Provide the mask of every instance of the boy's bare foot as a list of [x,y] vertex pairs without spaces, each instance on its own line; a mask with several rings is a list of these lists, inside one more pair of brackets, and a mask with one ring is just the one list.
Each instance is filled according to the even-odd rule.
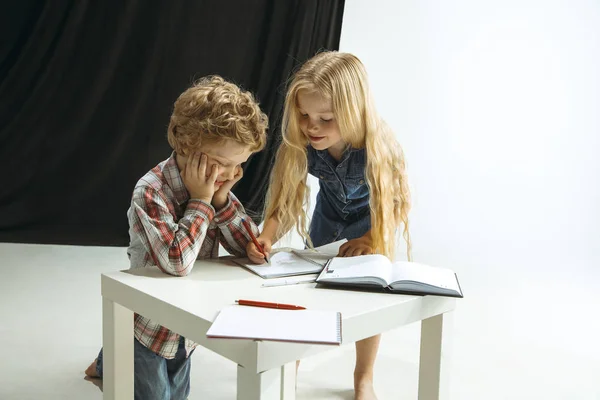
[[365,381],[367,380],[355,384],[355,400],[377,400],[373,385],[371,381]]
[[85,371],[86,376],[90,377],[91,378],[100,378],[100,377],[97,373],[96,367],[97,363],[97,359],[95,359],[87,368]]

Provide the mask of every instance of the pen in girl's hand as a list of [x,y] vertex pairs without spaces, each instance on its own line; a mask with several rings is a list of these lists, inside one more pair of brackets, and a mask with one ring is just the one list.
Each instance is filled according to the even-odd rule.
[[242,223],[246,229],[252,240],[255,246],[257,247],[258,251],[262,253],[267,263],[269,262],[265,251],[258,241],[253,232],[250,225],[247,221],[246,219],[242,219]]

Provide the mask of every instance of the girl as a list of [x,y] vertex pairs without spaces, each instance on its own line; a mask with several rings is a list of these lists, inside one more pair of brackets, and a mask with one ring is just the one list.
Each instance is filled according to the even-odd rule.
[[[340,249],[340,256],[353,256],[378,252],[393,258],[396,232],[402,224],[410,260],[410,239],[408,229],[408,214],[410,207],[410,198],[402,150],[393,133],[377,114],[369,90],[365,68],[358,58],[351,54],[335,52],[322,52],[306,62],[294,76],[286,96],[283,120],[283,141],[278,151],[266,200],[266,218],[264,228],[258,240],[267,255],[271,250],[272,244],[294,227],[310,246],[319,246],[344,238],[349,239]],[[380,335],[356,342],[356,362],[354,374],[355,399],[376,399],[373,387],[373,367],[380,339]],[[319,179],[320,189],[308,232],[306,228],[307,216],[304,206],[308,203],[309,189],[306,182],[308,172]],[[251,242],[246,248],[252,262],[263,263],[265,258]]]

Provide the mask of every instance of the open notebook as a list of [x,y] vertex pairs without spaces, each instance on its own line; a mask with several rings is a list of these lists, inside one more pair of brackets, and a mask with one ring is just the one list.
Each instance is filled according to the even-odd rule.
[[271,255],[269,259],[269,263],[258,265],[253,263],[247,258],[234,259],[233,261],[266,279],[309,274],[316,274],[322,271],[327,262],[338,254],[339,247],[347,241],[345,239],[312,249],[297,250],[284,248]]
[[321,284],[351,287],[371,288],[377,290],[383,290],[394,293],[401,293],[425,295],[435,295],[455,297],[464,297],[456,275],[453,271],[443,268],[439,268],[413,262],[400,262],[392,263],[387,257],[377,254],[344,258],[333,258],[317,278],[317,282]]
[[207,332],[207,338],[253,339],[259,340],[293,342],[317,344],[340,345],[342,340],[341,313],[333,311],[311,310],[287,310],[236,305],[225,308],[220,312]]

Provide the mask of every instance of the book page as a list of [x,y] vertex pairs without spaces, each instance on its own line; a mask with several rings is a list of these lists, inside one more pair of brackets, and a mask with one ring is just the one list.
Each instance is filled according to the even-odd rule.
[[341,333],[341,315],[334,311],[310,310],[286,310],[246,306],[229,306],[220,312],[207,332],[207,337],[224,338],[236,338],[299,342],[329,344],[340,344],[342,340]]
[[456,277],[455,273],[451,270],[444,268],[439,268],[413,262],[397,262],[393,264],[391,276],[392,287],[394,283],[400,283],[404,281],[409,281],[421,283],[445,289],[455,290],[460,293],[460,289]]
[[389,284],[392,270],[392,265],[388,258],[382,255],[376,254],[351,257],[334,257],[319,277],[317,282],[358,283],[379,283],[383,288]]

